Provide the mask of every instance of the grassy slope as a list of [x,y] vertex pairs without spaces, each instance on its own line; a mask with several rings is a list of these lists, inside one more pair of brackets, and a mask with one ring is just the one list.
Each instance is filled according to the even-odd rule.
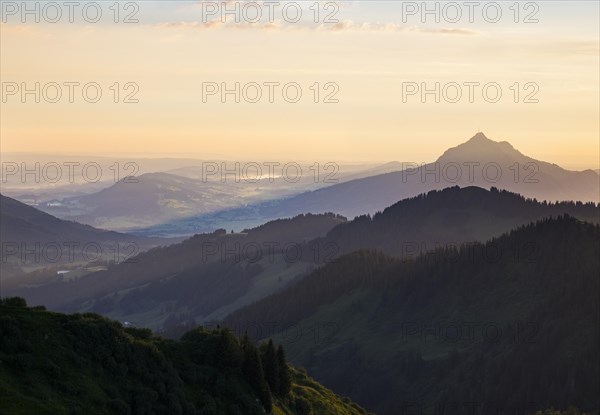
[[367,414],[365,410],[351,401],[347,398],[341,398],[330,390],[324,387],[308,376],[304,370],[299,370],[292,368],[292,372],[293,384],[291,393],[289,397],[283,400],[276,400],[273,413],[277,415],[311,414],[328,415],[344,415]]

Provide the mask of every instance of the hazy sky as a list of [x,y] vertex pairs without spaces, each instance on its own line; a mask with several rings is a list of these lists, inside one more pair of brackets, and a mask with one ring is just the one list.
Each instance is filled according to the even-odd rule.
[[[134,2],[98,2],[103,15],[97,23],[84,20],[84,3],[73,11],[73,23],[69,23],[69,9],[61,5],[62,18],[56,23],[57,11],[40,3],[40,24],[33,15],[21,16],[21,2],[2,2],[1,45],[2,110],[0,123],[1,151],[102,154],[144,154],[269,159],[385,161],[430,161],[446,149],[467,139],[481,129],[492,139],[510,141],[516,148],[533,157],[576,169],[599,168],[599,2],[515,2],[481,2],[472,11],[461,2],[438,2],[439,24],[434,14],[421,15],[421,2],[381,2],[375,1],[328,3],[300,2],[303,17],[294,22],[298,7],[283,2],[273,6],[227,2],[231,10],[239,6],[239,22],[230,14],[222,23],[222,4],[196,1]],[[240,83],[240,102],[236,104],[234,92],[221,99],[221,86],[234,90],[236,82]],[[435,92],[421,97],[422,86],[433,90],[439,82],[440,102],[435,103]],[[103,94],[96,103],[87,102],[82,95],[83,84],[88,86],[86,98],[93,102],[97,87]],[[39,104],[34,93],[21,95],[23,87],[34,90],[40,82]],[[86,19],[95,20],[95,6],[87,6]],[[129,13],[138,23],[122,22]],[[129,94],[140,102],[123,103]],[[119,9],[118,23],[114,23],[115,9]],[[258,84],[262,99],[256,101]],[[502,16],[495,16],[499,4]],[[70,87],[74,103],[69,102]]]

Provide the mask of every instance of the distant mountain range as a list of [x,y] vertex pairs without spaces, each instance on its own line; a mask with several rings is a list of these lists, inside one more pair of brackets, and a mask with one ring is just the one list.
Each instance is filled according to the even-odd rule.
[[0,195],[0,241],[2,245],[2,261],[3,277],[7,278],[16,273],[20,273],[20,267],[38,268],[47,266],[74,265],[94,260],[105,261],[119,261],[150,248],[175,242],[175,240],[143,237],[99,229],[71,221],[62,220],[4,195]]
[[[323,163],[315,165],[297,164],[286,173],[291,177],[282,177],[283,167],[272,167],[272,172],[265,164],[255,163],[249,167],[243,163],[234,163],[200,162],[196,161],[195,165],[173,169],[166,172],[154,172],[142,174],[134,178],[127,178],[111,184],[100,190],[95,190],[86,194],[60,198],[48,199],[48,190],[40,190],[43,197],[36,207],[58,217],[72,220],[98,227],[126,232],[150,227],[186,218],[199,216],[269,200],[276,200],[337,183],[371,175],[397,170],[400,163],[394,162],[375,167],[368,165],[327,165]],[[189,235],[205,231],[205,229],[186,228],[183,232],[173,232],[169,235]],[[65,188],[55,189],[58,195],[70,190],[80,192],[85,188],[81,185],[72,185],[73,189]],[[26,202],[37,200],[35,192],[18,194]],[[296,168],[303,169],[299,176]],[[260,170],[264,176],[256,176]]]
[[488,189],[494,187],[507,190],[542,201],[586,201],[600,202],[600,177],[596,171],[588,170],[579,172],[566,170],[554,164],[536,160],[521,153],[506,142],[497,142],[488,138],[482,133],[478,133],[466,142],[446,151],[435,162],[426,164],[408,163],[400,164],[397,171],[351,180],[287,198],[259,203],[237,208],[179,220],[146,229],[139,234],[152,235],[177,235],[193,229],[207,231],[221,227],[241,229],[281,217],[291,217],[301,213],[336,212],[349,218],[368,213],[373,214],[400,200],[433,190],[437,190],[452,186],[476,186]]
[[136,237],[126,234],[98,229],[88,225],[84,225],[73,221],[62,220],[4,195],[0,195],[0,219],[2,226],[2,240],[18,243],[35,241],[40,243],[76,240],[86,241],[109,242],[126,241]]
[[546,407],[563,408],[574,406],[584,411],[595,411],[600,405],[598,368],[600,364],[598,312],[598,291],[600,287],[600,227],[568,217],[559,217],[524,226],[489,241],[456,248],[448,247],[408,260],[401,260],[371,251],[357,251],[321,268],[284,290],[235,312],[222,323],[236,331],[250,330],[258,337],[271,337],[285,347],[292,362],[306,368],[317,380],[380,415],[396,415],[410,409],[434,413],[451,405],[460,413],[467,412],[467,403],[492,406],[499,413],[533,413]]
[[224,230],[197,235],[181,243],[144,252],[127,263],[110,266],[104,270],[66,281],[51,279],[51,283],[39,284],[40,276],[24,277],[4,288],[7,294],[23,296],[32,304],[44,304],[53,309],[64,311],[96,311],[121,321],[125,320],[156,329],[168,329],[181,323],[190,324],[218,320],[239,308],[252,303],[287,287],[323,264],[333,261],[341,255],[360,249],[376,249],[401,258],[411,258],[423,251],[489,239],[522,225],[547,217],[568,214],[594,224],[600,222],[600,207],[591,203],[567,203],[549,204],[530,200],[506,191],[454,187],[398,202],[373,218],[362,216],[348,222],[342,217],[333,214],[301,215],[291,219],[276,220],[240,233],[231,234]]
[[244,185],[237,183],[205,182],[168,173],[147,173],[132,179],[124,179],[107,188],[91,194],[49,202],[39,207],[54,215],[106,228],[126,230],[147,226],[182,217],[207,213],[233,206],[238,206],[244,197],[254,200],[250,195],[244,195]]

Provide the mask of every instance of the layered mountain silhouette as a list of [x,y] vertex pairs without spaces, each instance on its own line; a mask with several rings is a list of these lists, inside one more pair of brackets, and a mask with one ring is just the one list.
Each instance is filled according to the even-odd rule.
[[600,221],[600,207],[591,203],[541,203],[506,191],[453,187],[400,201],[374,217],[360,216],[349,222],[335,214],[301,215],[291,219],[279,219],[240,233],[228,233],[224,230],[197,235],[181,243],[142,253],[127,263],[118,264],[69,282],[59,281],[37,286],[26,278],[19,279],[19,283],[6,287],[7,293],[24,297],[32,304],[44,304],[53,309],[64,311],[95,311],[120,320],[126,320],[157,329],[168,329],[181,323],[192,324],[217,320],[238,309],[287,287],[321,265],[336,260],[340,255],[360,249],[379,250],[399,258],[409,259],[424,251],[488,239],[530,222],[548,217],[568,214],[581,220],[596,223]]
[[[296,171],[292,169],[293,180],[277,176],[282,173],[274,168],[271,173],[266,166],[258,165],[265,177],[256,178],[257,171],[252,168],[245,169],[246,164],[239,163],[236,169],[234,163],[224,166],[220,163],[213,162],[211,168],[219,169],[217,173],[207,173],[207,167],[192,166],[175,169],[165,172],[144,173],[134,178],[129,177],[93,193],[51,200],[36,206],[53,215],[98,227],[127,232],[171,222],[179,219],[199,216],[270,200],[277,200],[321,187],[330,186],[329,182],[347,181],[362,177],[398,170],[399,163],[394,162],[375,167],[363,166],[332,166],[328,169],[320,165],[320,176],[315,177],[314,166],[301,166],[302,174],[295,180]],[[166,236],[185,235],[214,230],[219,227],[192,228],[172,229]],[[253,227],[266,221],[246,223],[237,228]],[[23,194],[24,200],[36,200],[35,194]]]
[[[122,263],[110,265],[104,270],[66,281],[48,276],[46,284],[40,284],[41,275],[27,275],[7,282],[2,289],[5,295],[22,295],[32,304],[42,304],[54,310],[75,311],[92,310],[120,320],[133,321],[142,326],[161,329],[167,321],[168,326],[194,319],[201,321],[223,316],[231,311],[279,290],[299,276],[317,267],[315,261],[305,261],[296,252],[304,243],[322,236],[346,219],[335,214],[312,215],[308,214],[285,220],[278,220],[244,232],[234,234],[221,230],[208,234],[200,234],[177,244],[152,249]],[[285,255],[296,259],[287,262]]]
[[466,142],[448,150],[432,163],[401,163],[398,171],[352,180],[301,194],[285,199],[266,202],[188,219],[149,229],[148,234],[168,234],[170,229],[194,228],[207,230],[213,227],[237,226],[249,223],[255,224],[281,217],[289,217],[305,212],[335,212],[350,218],[367,213],[373,214],[402,199],[415,196],[431,190],[437,190],[452,186],[476,186],[484,188],[496,187],[518,193],[526,197],[550,201],[600,201],[600,176],[594,170],[570,171],[556,165],[525,156],[505,141],[497,142],[488,138],[482,133],[478,133]]

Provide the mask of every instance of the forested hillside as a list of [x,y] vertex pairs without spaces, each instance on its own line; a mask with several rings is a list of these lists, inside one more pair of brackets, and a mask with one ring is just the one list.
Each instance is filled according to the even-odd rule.
[[567,214],[581,220],[593,223],[600,223],[600,206],[594,203],[568,202],[560,202],[552,203],[526,198],[518,194],[492,187],[490,190],[472,186],[463,188],[453,187],[432,191],[415,197],[404,199],[371,216],[365,215],[335,227],[324,238],[319,238],[310,244],[317,247],[305,249],[306,253],[334,245],[338,254],[347,253],[360,249],[376,249],[391,255],[403,257],[413,257],[424,251],[430,251],[449,245],[459,245],[466,242],[485,241],[527,223],[549,217]]
[[188,333],[178,342],[155,337],[150,330],[129,328],[95,314],[80,314],[68,315],[49,312],[40,307],[28,309],[23,299],[14,297],[0,301],[0,414],[12,415],[29,414],[73,414],[77,413],[100,414],[217,414],[246,415],[267,413],[292,415],[296,414],[357,415],[367,413],[349,400],[340,398],[311,379],[305,373],[288,365],[282,348],[269,343],[257,346],[246,337],[236,337],[226,329],[206,330],[199,328]]
[[[599,408],[599,355],[598,294],[600,287],[600,226],[561,216],[524,226],[487,242],[447,248],[409,260],[393,259],[377,252],[362,251],[347,255],[308,276],[293,287],[234,313],[224,321],[227,326],[239,328],[249,323],[266,326],[278,322],[272,337],[284,345],[292,362],[303,366],[319,381],[378,414],[396,415],[408,405],[418,404],[430,409],[456,402],[461,403],[474,402],[494,404],[506,412],[516,410],[526,413],[551,407],[566,409],[572,405],[586,411]],[[297,330],[318,335],[290,336]]]

